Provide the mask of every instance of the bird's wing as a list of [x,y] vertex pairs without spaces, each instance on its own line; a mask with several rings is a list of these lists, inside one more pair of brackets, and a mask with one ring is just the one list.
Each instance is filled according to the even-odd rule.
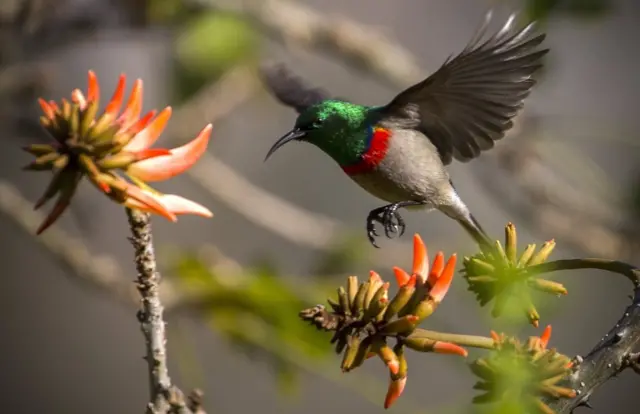
[[512,127],[512,119],[518,112],[535,83],[531,76],[542,66],[541,59],[548,51],[538,49],[546,34],[536,34],[534,22],[521,29],[515,27],[516,15],[511,15],[505,25],[497,33],[485,38],[491,15],[491,11],[472,40],[460,54],[447,60],[439,69],[426,79],[402,92],[380,110],[383,116],[399,119],[413,119],[413,127],[424,133],[436,147],[445,165],[454,159],[465,162],[477,157],[481,152],[493,148],[495,140],[502,138],[507,130]]
[[310,87],[305,81],[296,75],[283,64],[272,64],[268,65],[263,65],[260,70],[262,79],[273,95],[283,104],[293,108],[299,113],[303,111],[308,107],[326,100],[331,99],[329,93],[322,89]]

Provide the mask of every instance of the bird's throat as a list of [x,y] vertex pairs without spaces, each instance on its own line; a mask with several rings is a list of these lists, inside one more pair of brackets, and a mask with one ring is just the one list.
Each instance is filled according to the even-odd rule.
[[392,133],[389,129],[374,126],[370,127],[364,152],[360,156],[358,161],[352,164],[341,166],[344,172],[349,175],[354,175],[366,173],[375,169],[384,159],[387,153],[389,146],[389,141],[392,136]]

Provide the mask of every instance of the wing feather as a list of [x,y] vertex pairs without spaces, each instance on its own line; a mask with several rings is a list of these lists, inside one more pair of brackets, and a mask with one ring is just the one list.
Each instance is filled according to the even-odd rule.
[[411,118],[412,126],[423,132],[436,147],[444,163],[448,164],[454,159],[465,162],[477,157],[483,152],[493,148],[495,141],[501,139],[507,130],[513,126],[512,119],[518,114],[536,82],[532,75],[542,67],[542,59],[549,49],[538,49],[545,37],[545,33],[537,33],[535,23],[531,23],[522,28],[516,28],[516,14],[511,15],[501,29],[487,39],[488,27],[492,17],[491,12],[486,15],[485,21],[461,53],[448,59],[439,69],[426,79],[402,92],[387,105],[380,109],[381,115],[396,119]]

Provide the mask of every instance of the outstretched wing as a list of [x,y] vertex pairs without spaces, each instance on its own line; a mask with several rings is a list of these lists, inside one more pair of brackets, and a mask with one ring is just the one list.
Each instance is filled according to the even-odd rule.
[[263,81],[277,99],[283,104],[293,108],[300,113],[310,106],[321,102],[331,98],[325,90],[308,86],[304,80],[297,76],[283,64],[271,64],[261,66],[261,74]]
[[495,141],[503,137],[506,131],[512,127],[512,119],[522,107],[524,99],[528,96],[536,81],[531,77],[542,65],[541,61],[548,49],[539,50],[538,46],[544,41],[545,34],[535,34],[535,22],[521,29],[515,28],[516,16],[512,14],[500,31],[484,39],[492,15],[489,11],[483,24],[467,47],[458,55],[449,59],[439,69],[426,79],[402,92],[380,110],[383,116],[409,121],[411,126],[423,132],[437,148],[444,164],[449,164],[453,158],[465,162],[477,157],[481,152],[493,148]]

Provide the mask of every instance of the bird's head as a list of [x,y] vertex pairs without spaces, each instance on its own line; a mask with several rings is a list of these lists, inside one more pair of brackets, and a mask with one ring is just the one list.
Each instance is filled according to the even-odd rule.
[[327,100],[309,107],[300,113],[292,130],[276,141],[269,151],[265,159],[269,158],[275,151],[287,143],[293,141],[301,141],[310,143],[320,148],[339,162],[353,157],[357,151],[362,151],[365,145],[367,120],[370,112],[368,107],[337,100]]

